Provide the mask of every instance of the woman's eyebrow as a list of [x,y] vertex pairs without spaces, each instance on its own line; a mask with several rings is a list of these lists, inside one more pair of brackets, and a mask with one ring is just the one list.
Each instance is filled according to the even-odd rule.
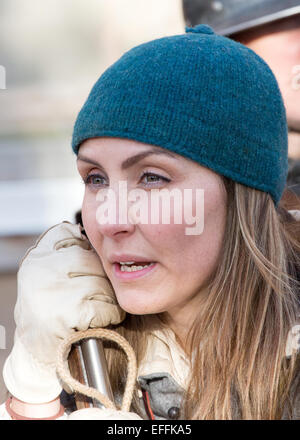
[[[166,155],[175,159],[177,159],[175,155],[170,152],[166,150],[155,148],[135,155],[128,158],[124,161],[123,161],[121,165],[121,169],[123,170],[127,169],[132,166],[146,157],[150,155]],[[103,169],[103,167],[98,163],[97,162],[82,155],[78,154],[77,159],[78,160],[84,161],[97,166]]]
[[123,170],[127,169],[132,166],[146,157],[150,155],[165,155],[176,159],[176,156],[170,152],[166,150],[156,148],[138,154],[131,157],[122,162],[121,167],[122,171]]

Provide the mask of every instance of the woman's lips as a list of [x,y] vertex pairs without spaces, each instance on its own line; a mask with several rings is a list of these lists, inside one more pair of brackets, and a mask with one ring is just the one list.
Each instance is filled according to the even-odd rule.
[[120,264],[118,263],[114,263],[113,266],[113,270],[116,277],[122,280],[131,280],[145,276],[147,274],[155,269],[157,265],[157,263],[153,263],[149,266],[143,269],[138,270],[129,272],[123,271],[121,271]]

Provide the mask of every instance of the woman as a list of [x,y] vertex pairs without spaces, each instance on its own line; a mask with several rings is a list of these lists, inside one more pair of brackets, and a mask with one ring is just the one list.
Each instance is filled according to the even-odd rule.
[[[72,147],[77,156],[78,170],[85,184],[82,218],[84,230],[93,249],[87,249],[83,236],[76,226],[64,223],[50,229],[25,257],[19,271],[19,292],[16,313],[17,328],[14,348],[4,367],[5,384],[15,399],[5,406],[12,416],[23,415],[30,406],[47,402],[49,415],[61,389],[53,367],[58,340],[74,331],[90,327],[109,326],[123,335],[131,344],[137,356],[139,379],[132,410],[143,417],[199,419],[300,419],[300,392],[298,346],[291,336],[297,327],[299,316],[299,223],[295,220],[299,212],[287,211],[282,199],[287,173],[287,132],[285,110],[275,78],[268,66],[251,50],[226,38],[215,35],[207,25],[186,29],[186,34],[162,38],[139,46],[126,53],[99,78],[75,122]],[[117,398],[122,394],[127,366],[121,352],[107,343],[107,355],[113,389]],[[179,197],[169,209],[163,202],[160,208],[150,196],[163,191],[170,196],[172,189]],[[38,284],[28,283],[37,271],[41,274]],[[57,406],[52,410],[54,419],[62,414]],[[166,212],[170,214],[167,223],[161,219]],[[150,216],[154,213],[159,215],[157,223]],[[191,218],[195,220],[197,226],[191,227]],[[142,391],[147,403],[143,408]],[[22,374],[17,366],[22,362]],[[100,208],[105,199],[105,209]]]

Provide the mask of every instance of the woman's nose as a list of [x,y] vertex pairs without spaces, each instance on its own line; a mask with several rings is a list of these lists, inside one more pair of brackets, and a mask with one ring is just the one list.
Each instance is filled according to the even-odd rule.
[[135,224],[130,221],[130,216],[128,210],[128,200],[127,195],[114,188],[108,188],[97,194],[98,207],[96,211],[96,219],[99,230],[103,235],[113,237],[120,234],[129,234],[133,232],[135,228]]
[[113,238],[119,238],[122,234],[122,236],[126,234],[127,235],[132,234],[135,228],[135,225],[129,223],[123,224],[117,222],[117,223],[113,224],[109,223],[103,224],[99,224],[98,229],[99,227],[99,232],[104,236],[110,237]]

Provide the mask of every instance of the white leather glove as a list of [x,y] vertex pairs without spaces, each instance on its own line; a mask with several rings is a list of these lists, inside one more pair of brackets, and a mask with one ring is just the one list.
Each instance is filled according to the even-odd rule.
[[111,324],[118,324],[124,319],[125,313],[118,305],[111,285],[105,273],[100,259],[91,246],[88,240],[82,232],[82,227],[66,221],[52,227],[39,237],[35,245],[27,251],[20,265],[18,273],[18,293],[14,316],[16,324],[16,329],[13,348],[4,365],[3,374],[5,385],[12,395],[25,402],[32,403],[41,403],[48,402],[56,398],[61,392],[62,388],[55,370],[55,363],[58,346],[62,339],[68,336],[75,331],[98,327],[105,327]]
[[131,412],[122,411],[118,411],[110,409],[90,408],[86,408],[84,409],[78,410],[71,413],[67,418],[67,420],[144,420],[135,413]]

